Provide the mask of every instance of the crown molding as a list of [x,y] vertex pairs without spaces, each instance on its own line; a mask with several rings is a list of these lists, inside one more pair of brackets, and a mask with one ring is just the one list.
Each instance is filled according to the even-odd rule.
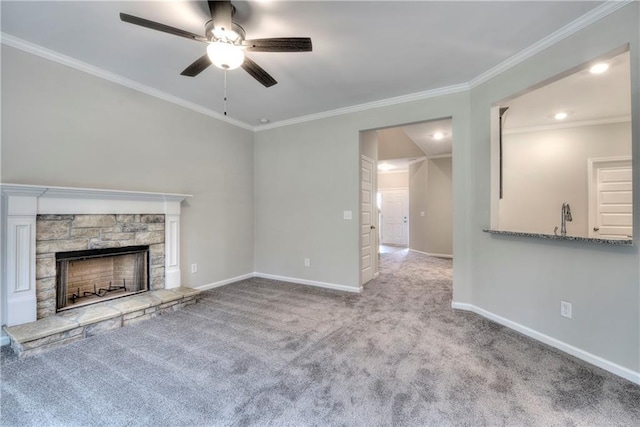
[[527,133],[541,131],[547,131],[561,129],[581,127],[612,124],[620,123],[631,122],[631,116],[619,116],[615,117],[611,117],[600,119],[556,123],[545,125],[504,129],[503,132],[505,135]]
[[257,132],[332,117],[415,101],[438,97],[467,91],[493,78],[523,62],[568,37],[629,4],[635,0],[606,0],[605,2],[558,30],[526,48],[494,67],[476,77],[468,82],[386,99],[312,114],[279,121],[263,125],[254,126],[221,114],[191,102],[159,90],[150,87],[43,47],[5,33],[0,33],[1,43],[93,75],[98,77],[180,106],[250,131]]
[[437,97],[447,95],[468,91],[471,87],[466,83],[453,85],[410,94],[352,106],[313,114],[275,122],[269,124],[256,126],[253,130],[260,131],[297,124],[336,116],[365,111],[372,109]]
[[494,67],[471,80],[468,84],[471,89],[484,83],[534,56],[568,37],[616,11],[635,0],[606,0],[605,2],[568,24],[526,48]]
[[177,105],[241,128],[253,131],[254,127],[244,122],[228,117],[209,109],[178,97],[142,84],[138,82],[81,61],[11,35],[2,32],[0,35],[0,43],[49,60],[92,75],[154,97]]

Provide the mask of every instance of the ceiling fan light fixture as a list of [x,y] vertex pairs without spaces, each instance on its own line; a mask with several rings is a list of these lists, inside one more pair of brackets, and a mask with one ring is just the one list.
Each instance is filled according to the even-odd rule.
[[238,68],[243,64],[245,57],[244,50],[239,46],[226,42],[214,41],[207,46],[207,54],[212,63],[217,67],[221,69],[232,70]]

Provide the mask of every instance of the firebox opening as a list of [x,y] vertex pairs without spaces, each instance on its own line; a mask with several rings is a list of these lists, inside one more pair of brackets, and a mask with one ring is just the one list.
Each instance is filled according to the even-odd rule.
[[129,247],[97,249],[56,253],[57,292],[56,303],[56,310],[61,311],[86,305],[143,292],[149,290],[149,246],[127,246]]

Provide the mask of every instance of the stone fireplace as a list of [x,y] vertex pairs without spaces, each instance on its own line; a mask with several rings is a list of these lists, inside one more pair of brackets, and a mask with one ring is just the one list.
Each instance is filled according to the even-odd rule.
[[55,253],[56,265],[56,312],[67,310],[148,291],[149,287],[149,245],[144,246],[127,246],[119,248],[94,249],[81,251],[61,252]]
[[[178,288],[180,283],[179,242],[180,204],[189,195],[8,184],[2,184],[2,297],[1,308],[2,324],[9,326],[19,325],[46,318],[74,306],[80,306],[95,300],[154,290]],[[67,280],[67,289],[57,289],[57,281],[64,276]],[[119,259],[122,255],[139,250],[145,255]],[[81,261],[88,262],[83,271],[75,271],[75,265]],[[105,251],[112,257],[112,261],[97,261]]]
[[[165,289],[165,214],[39,214],[36,219],[36,281],[37,319],[44,318],[64,309],[84,305],[90,302],[98,302],[136,292],[161,289]],[[136,284],[136,291],[130,286],[128,291],[113,289],[117,286],[126,286],[127,280],[131,285],[134,278],[133,272],[119,273],[127,261],[131,264],[133,256],[117,255],[133,251],[141,245],[147,246],[146,264],[144,285]],[[77,271],[84,265],[85,271]],[[66,283],[71,278],[71,284]]]

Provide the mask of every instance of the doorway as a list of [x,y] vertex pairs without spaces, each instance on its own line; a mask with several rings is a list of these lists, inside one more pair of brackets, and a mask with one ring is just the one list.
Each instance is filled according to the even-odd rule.
[[409,192],[408,188],[401,188],[399,189],[385,189],[379,191],[380,197],[380,244],[385,245],[401,246],[405,247],[409,245],[408,237],[409,215]]
[[630,157],[589,159],[588,164],[589,175],[588,180],[588,194],[589,200],[588,205],[589,213],[588,236],[596,238],[619,239],[627,239],[633,237],[632,198],[632,166]]

